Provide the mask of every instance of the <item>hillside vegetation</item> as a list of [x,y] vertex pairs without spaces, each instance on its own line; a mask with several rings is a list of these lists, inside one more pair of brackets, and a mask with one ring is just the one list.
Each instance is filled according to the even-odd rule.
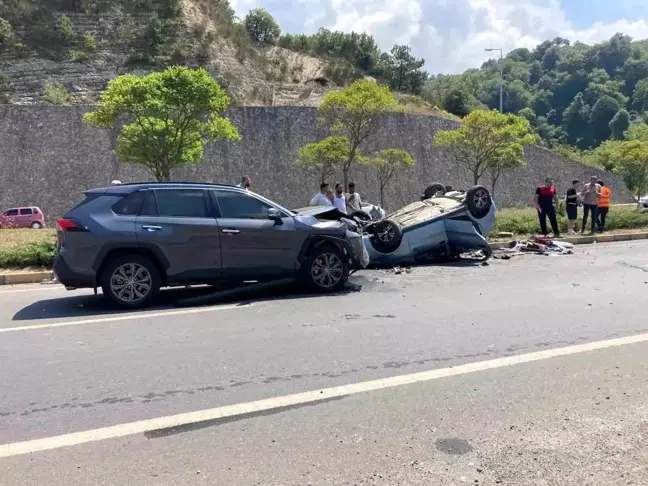
[[500,66],[503,71],[504,86],[503,95],[503,108],[505,112],[520,114],[529,120],[537,133],[550,148],[564,144],[580,149],[595,148],[608,139],[621,139],[631,122],[645,120],[648,109],[648,45],[647,41],[633,42],[629,36],[618,34],[607,41],[591,46],[580,43],[571,44],[568,40],[560,38],[543,42],[532,50],[521,48],[508,52],[501,65],[499,59],[486,62],[480,69],[471,69],[460,75],[437,76],[430,80],[424,88],[424,99],[462,117],[479,106],[499,109],[500,85]]

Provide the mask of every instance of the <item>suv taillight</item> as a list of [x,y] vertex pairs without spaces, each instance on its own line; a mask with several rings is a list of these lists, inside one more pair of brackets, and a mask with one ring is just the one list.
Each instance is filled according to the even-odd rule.
[[56,221],[59,230],[64,232],[71,231],[86,231],[86,228],[80,225],[75,221],[71,219],[60,219]]

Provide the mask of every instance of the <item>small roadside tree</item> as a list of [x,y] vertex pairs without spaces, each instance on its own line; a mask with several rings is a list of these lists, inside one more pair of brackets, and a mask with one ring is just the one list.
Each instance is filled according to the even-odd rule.
[[264,9],[260,8],[250,11],[245,18],[244,22],[246,30],[253,41],[263,44],[275,44],[280,37],[281,33],[280,27],[270,13]]
[[382,207],[384,207],[384,189],[398,171],[414,166],[415,162],[411,155],[407,151],[396,149],[388,149],[379,153],[375,156],[365,161],[370,164],[375,168],[380,190],[380,202]]
[[299,151],[298,156],[295,162],[295,166],[303,170],[310,176],[316,178],[321,185],[332,177],[337,169],[348,160],[348,156],[350,149],[347,139],[341,136],[332,136],[320,141],[303,146]]
[[398,109],[398,102],[387,86],[380,85],[372,81],[360,80],[351,84],[342,91],[328,93],[324,98],[318,109],[320,121],[330,125],[333,134],[343,136],[349,142],[349,152],[347,158],[341,165],[345,188],[348,186],[348,175],[350,167],[357,161],[361,147],[366,140],[378,131],[380,121],[387,113]]
[[231,101],[217,82],[203,69],[192,70],[185,67],[173,67],[161,72],[153,73],[145,76],[123,75],[111,81],[101,96],[99,109],[84,115],[84,120],[88,125],[100,128],[113,128],[123,118],[126,122],[118,138],[116,153],[121,161],[145,165],[158,181],[170,181],[172,169],[182,164],[199,161],[202,157],[204,144],[217,140],[241,140],[238,132],[229,119],[221,116]]
[[648,141],[634,140],[630,141],[618,142],[616,153],[617,160],[625,181],[629,188],[634,192],[637,197],[637,204],[639,204],[639,199],[648,193]]
[[434,137],[434,145],[450,148],[455,161],[469,170],[473,177],[473,183],[477,185],[488,169],[494,169],[498,179],[502,172],[511,168],[524,165],[524,145],[534,143],[536,138],[531,132],[530,124],[525,118],[511,114],[502,114],[496,111],[475,110],[463,119],[463,123],[457,129],[438,132]]

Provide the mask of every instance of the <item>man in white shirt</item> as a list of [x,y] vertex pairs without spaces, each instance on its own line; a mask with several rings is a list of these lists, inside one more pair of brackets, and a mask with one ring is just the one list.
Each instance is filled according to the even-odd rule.
[[250,190],[251,184],[251,180],[249,176],[243,176],[240,184],[237,185],[237,187],[243,188],[246,190]]
[[310,202],[310,206],[324,206],[328,207],[333,206],[333,204],[326,194],[329,189],[329,184],[325,182],[320,185],[320,192],[314,196]]
[[337,209],[345,214],[347,213],[346,204],[346,199],[344,193],[344,188],[341,183],[337,183],[335,187],[335,192],[334,197],[333,204]]
[[346,195],[346,199],[347,209],[349,213],[352,213],[362,211],[362,205],[361,197],[359,193],[355,192],[355,182],[350,182],[348,187],[350,192]]

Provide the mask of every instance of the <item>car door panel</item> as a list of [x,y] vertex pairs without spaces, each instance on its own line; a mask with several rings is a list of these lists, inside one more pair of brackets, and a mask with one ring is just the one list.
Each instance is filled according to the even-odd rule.
[[[279,221],[272,220],[263,215],[271,206],[252,195],[243,194],[239,191],[218,190],[211,192],[220,210],[218,222],[221,233],[223,276],[231,278],[240,278],[253,280],[293,275],[297,268],[297,256],[300,246],[295,230],[295,222],[293,217],[287,214]],[[253,209],[254,214],[244,214],[246,205]]]
[[[156,211],[145,211],[136,218],[136,230],[139,244],[145,246],[154,246],[163,254],[168,262],[167,275],[169,281],[200,281],[219,280],[222,275],[220,236],[218,224],[211,210],[211,206],[204,191],[200,189],[183,190],[171,189],[159,189],[151,191],[150,197],[155,197]],[[199,191],[203,193],[204,202],[207,208],[205,215],[198,217],[187,215],[166,215],[164,211],[158,211],[158,197],[163,198],[169,194],[163,191]]]

